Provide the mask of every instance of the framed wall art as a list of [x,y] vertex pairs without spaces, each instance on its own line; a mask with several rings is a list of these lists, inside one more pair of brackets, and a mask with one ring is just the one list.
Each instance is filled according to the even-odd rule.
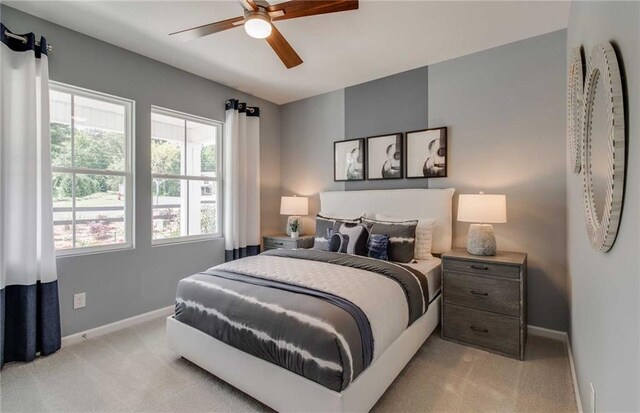
[[365,142],[364,138],[339,141],[334,142],[334,181],[360,181],[364,180],[364,170]]
[[392,134],[370,137],[367,138],[367,180],[400,179],[403,177],[403,145],[401,133]]
[[406,134],[406,174],[407,178],[432,178],[447,177],[447,127],[440,127],[408,132]]

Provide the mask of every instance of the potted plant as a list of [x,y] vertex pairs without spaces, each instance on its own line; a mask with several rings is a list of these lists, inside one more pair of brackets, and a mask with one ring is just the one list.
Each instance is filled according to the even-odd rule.
[[294,219],[290,221],[289,226],[291,238],[297,238],[299,237],[299,233],[300,223],[299,219]]

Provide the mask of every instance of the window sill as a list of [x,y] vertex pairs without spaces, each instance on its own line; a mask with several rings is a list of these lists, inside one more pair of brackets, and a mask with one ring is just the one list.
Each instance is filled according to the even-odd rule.
[[71,257],[99,254],[122,251],[131,250],[135,248],[133,244],[127,243],[129,244],[119,244],[110,246],[88,247],[79,248],[66,250],[56,250],[56,259]]
[[221,240],[225,237],[221,234],[212,234],[214,235],[198,236],[191,236],[171,238],[152,240],[152,247],[158,247],[189,243],[208,241]]

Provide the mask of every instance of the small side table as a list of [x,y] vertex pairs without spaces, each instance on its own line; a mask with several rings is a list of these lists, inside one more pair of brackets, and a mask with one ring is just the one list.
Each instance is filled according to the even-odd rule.
[[499,250],[495,256],[475,256],[462,249],[455,249],[442,255],[443,274],[442,283],[442,335],[443,339],[481,348],[499,354],[523,360],[527,334],[526,309],[526,291],[527,257],[526,253],[503,252]]
[[283,235],[278,235],[264,236],[263,239],[264,251],[272,249],[293,249],[312,248],[314,244],[314,235],[303,235],[296,238],[292,238],[284,233]]

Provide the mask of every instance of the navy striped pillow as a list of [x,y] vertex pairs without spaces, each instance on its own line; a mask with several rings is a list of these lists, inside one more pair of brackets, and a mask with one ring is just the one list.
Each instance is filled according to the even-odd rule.
[[383,260],[388,260],[388,252],[389,236],[385,234],[370,234],[367,245],[368,255],[369,257],[378,259]]

